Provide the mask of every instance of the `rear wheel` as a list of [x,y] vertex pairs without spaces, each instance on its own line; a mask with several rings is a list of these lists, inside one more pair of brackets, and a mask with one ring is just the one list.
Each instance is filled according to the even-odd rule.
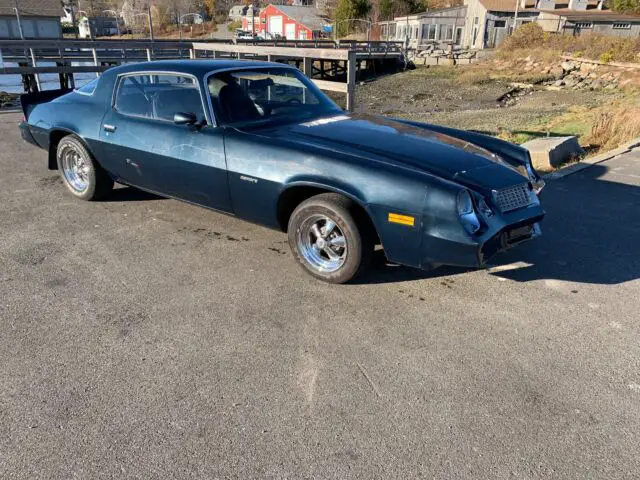
[[107,172],[95,161],[80,140],[74,136],[66,136],[61,139],[57,147],[57,162],[63,181],[71,193],[78,198],[89,201],[104,198],[112,190],[114,182]]
[[345,283],[361,273],[368,266],[374,246],[371,233],[362,219],[357,220],[354,202],[340,195],[327,193],[315,196],[303,202],[294,210],[289,221],[288,236],[290,246],[296,258],[305,271],[317,278],[332,283]]

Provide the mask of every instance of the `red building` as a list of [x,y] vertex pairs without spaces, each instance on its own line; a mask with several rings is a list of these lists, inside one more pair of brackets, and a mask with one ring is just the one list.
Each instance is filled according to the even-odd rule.
[[243,30],[249,31],[268,39],[280,37],[292,40],[306,40],[317,38],[320,34],[323,26],[330,22],[321,16],[319,11],[315,7],[303,6],[275,5],[270,4],[260,12],[259,17],[254,18],[255,24],[252,29],[252,20],[249,14],[242,18]]

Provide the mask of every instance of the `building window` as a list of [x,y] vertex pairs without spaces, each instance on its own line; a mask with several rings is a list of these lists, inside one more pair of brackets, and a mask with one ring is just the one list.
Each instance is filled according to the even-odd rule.
[[612,27],[614,29],[629,29],[631,28],[631,24],[629,23],[614,23]]
[[436,40],[437,30],[437,25],[430,25],[429,31],[428,34],[428,39],[431,40],[435,41]]
[[453,39],[453,25],[440,25],[440,29],[439,27],[440,33],[439,40],[442,41],[452,41]]
[[593,25],[592,22],[579,22],[575,24],[575,27],[581,29],[588,29],[592,28]]
[[506,26],[506,21],[504,20],[496,20],[494,26],[496,28],[505,28]]
[[417,26],[413,28],[413,38],[416,39],[418,38],[418,28]]

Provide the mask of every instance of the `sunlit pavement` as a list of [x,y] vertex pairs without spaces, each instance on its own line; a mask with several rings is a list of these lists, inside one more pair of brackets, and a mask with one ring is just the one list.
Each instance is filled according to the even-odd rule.
[[640,427],[640,154],[634,152],[548,184],[542,196],[548,215],[543,224],[543,237],[497,258],[488,271],[442,269],[427,273],[385,264],[380,254],[368,275],[355,285],[336,286],[320,283],[305,275],[292,259],[283,234],[193,206],[122,188],[108,202],[82,203],[67,195],[56,173],[46,170],[46,153],[20,142],[16,114],[0,115],[0,478],[403,478],[429,477],[448,478],[632,478],[639,471]]

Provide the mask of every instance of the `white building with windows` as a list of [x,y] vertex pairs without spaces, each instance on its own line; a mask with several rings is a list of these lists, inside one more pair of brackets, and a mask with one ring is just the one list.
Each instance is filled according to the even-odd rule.
[[407,42],[410,49],[424,49],[431,45],[441,47],[449,45],[461,45],[465,28],[466,6],[460,6],[443,9],[436,9],[413,15],[395,18],[393,22],[382,22],[380,29],[380,39]]
[[537,22],[545,31],[568,35],[577,35],[587,32],[592,32],[616,36],[635,37],[640,36],[640,16],[616,13],[607,10],[604,0],[568,0],[568,3],[556,3],[556,0],[466,0],[463,6],[426,11],[422,13],[396,18],[392,21],[380,23],[380,40],[404,41],[411,50],[423,50],[432,46],[440,48],[448,47],[478,49],[494,48],[500,45],[514,29],[531,22]]

